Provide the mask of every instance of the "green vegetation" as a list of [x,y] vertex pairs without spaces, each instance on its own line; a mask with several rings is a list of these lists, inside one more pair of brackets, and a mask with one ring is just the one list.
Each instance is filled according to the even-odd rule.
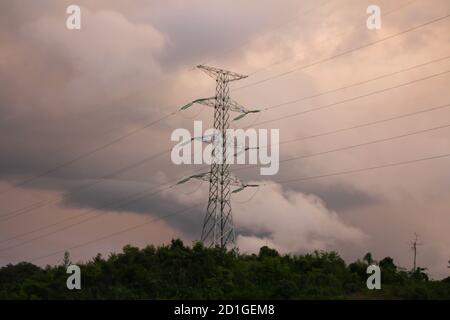
[[258,255],[245,255],[217,248],[208,249],[197,243],[191,248],[186,246],[179,240],[173,240],[170,245],[156,248],[152,245],[142,249],[126,246],[121,254],[112,254],[106,259],[98,255],[91,261],[80,264],[82,289],[70,291],[66,286],[67,277],[66,266],[70,264],[70,259],[67,253],[61,265],[42,268],[25,262],[0,268],[0,299],[450,299],[450,277],[441,281],[430,281],[424,270],[420,268],[415,272],[409,272],[399,269],[391,258],[385,258],[378,263],[381,269],[382,290],[368,290],[366,284],[368,263],[374,262],[371,254],[366,254],[364,258],[348,265],[334,252],[317,252],[299,256],[281,255],[276,251],[267,247],[261,248]]

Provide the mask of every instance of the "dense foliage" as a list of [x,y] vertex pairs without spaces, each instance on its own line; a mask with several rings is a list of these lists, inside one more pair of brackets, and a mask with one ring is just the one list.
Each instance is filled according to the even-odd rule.
[[32,264],[24,262],[14,265],[9,265],[0,269],[0,299],[272,299],[428,299],[450,299],[450,277],[441,281],[430,281],[424,270],[419,268],[416,272],[407,272],[399,269],[391,258],[385,258],[377,263],[381,267],[382,282],[382,290],[368,290],[366,286],[368,263],[374,263],[371,255],[367,254],[364,258],[348,265],[334,252],[317,252],[299,256],[281,255],[276,251],[267,247],[261,248],[258,255],[243,255],[233,251],[228,251],[217,248],[206,248],[197,242],[192,248],[186,246],[179,240],[173,240],[170,245],[156,248],[152,245],[142,249],[126,246],[121,254],[111,254],[106,260],[99,255],[89,262],[80,264],[82,290],[68,290],[66,286],[67,277],[66,268],[70,263],[68,254],[60,266],[48,266],[43,269]]

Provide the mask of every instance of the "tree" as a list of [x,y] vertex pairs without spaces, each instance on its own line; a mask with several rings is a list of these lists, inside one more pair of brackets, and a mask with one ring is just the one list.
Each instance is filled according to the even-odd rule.
[[278,257],[279,255],[279,253],[274,249],[272,249],[266,246],[262,246],[264,247],[261,247],[259,253],[259,257]]
[[417,280],[422,281],[428,281],[429,279],[428,275],[424,272],[428,269],[426,268],[417,267],[415,271],[412,272],[411,276]]
[[392,271],[396,271],[397,270],[397,266],[394,264],[394,260],[390,257],[386,257],[380,261],[379,264],[382,269],[384,269]]
[[372,257],[372,255],[369,251],[368,254],[367,252],[363,258],[363,261],[367,262],[368,265],[372,265],[374,261]]
[[67,251],[65,251],[64,254],[63,258],[62,265],[66,268],[71,265],[70,257],[70,253]]

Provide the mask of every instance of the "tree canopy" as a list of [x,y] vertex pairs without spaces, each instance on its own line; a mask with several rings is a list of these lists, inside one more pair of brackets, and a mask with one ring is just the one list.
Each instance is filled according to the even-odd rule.
[[157,247],[151,245],[141,249],[127,245],[120,254],[110,254],[106,259],[99,254],[90,261],[83,263],[75,263],[81,268],[81,290],[67,290],[66,281],[69,275],[65,272],[70,260],[69,253],[64,254],[63,264],[42,268],[26,262],[5,266],[0,269],[0,299],[428,299],[450,299],[450,278],[440,281],[431,281],[422,267],[413,272],[405,271],[396,266],[392,258],[387,257],[380,260],[382,290],[369,290],[366,286],[368,262],[375,263],[370,252],[364,258],[348,265],[336,252],[317,252],[301,255],[281,255],[276,250],[263,246],[257,254],[245,254],[219,248],[206,248],[200,243],[196,243],[192,246],[185,246],[181,240],[174,240],[168,245]]

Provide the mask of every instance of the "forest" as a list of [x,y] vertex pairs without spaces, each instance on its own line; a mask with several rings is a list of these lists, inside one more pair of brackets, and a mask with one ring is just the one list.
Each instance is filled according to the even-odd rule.
[[[430,279],[425,268],[419,267],[415,270],[407,270],[395,265],[394,260],[388,256],[376,262],[369,253],[359,260],[348,264],[335,252],[316,252],[300,255],[281,255],[276,250],[263,246],[257,254],[242,254],[235,250],[228,250],[220,248],[206,248],[200,242],[187,247],[180,239],[172,240],[170,244],[157,247],[150,245],[142,249],[126,245],[121,253],[113,253],[104,258],[99,254],[88,262],[79,263],[70,261],[70,254],[66,252],[60,264],[43,268],[27,262],[4,266],[0,270],[0,299],[55,299],[59,300],[74,299],[450,299],[450,277],[438,281]],[[81,290],[69,290],[66,285],[67,277],[67,267],[73,263],[77,264],[81,271]],[[368,276],[366,270],[369,264],[379,265],[381,272],[381,290],[368,290],[366,283]]]

